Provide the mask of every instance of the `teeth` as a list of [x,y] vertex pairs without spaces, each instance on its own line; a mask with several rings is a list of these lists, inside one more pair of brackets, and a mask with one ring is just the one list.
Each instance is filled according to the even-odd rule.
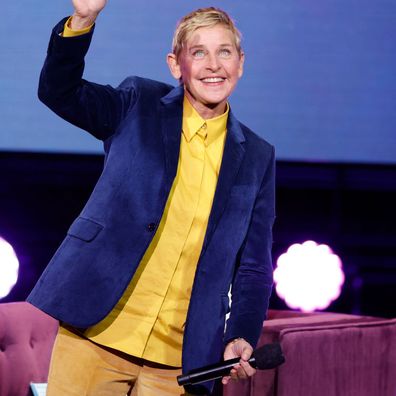
[[201,81],[205,82],[212,83],[220,82],[224,81],[224,79],[219,77],[212,77],[210,78],[205,78]]

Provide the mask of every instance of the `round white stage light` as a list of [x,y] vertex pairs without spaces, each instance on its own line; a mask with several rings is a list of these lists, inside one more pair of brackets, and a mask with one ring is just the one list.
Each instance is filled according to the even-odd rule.
[[294,244],[283,254],[277,259],[277,267],[274,272],[274,279],[276,286],[276,291],[279,297],[285,300],[286,304],[293,309],[299,309],[305,312],[310,312],[327,308],[340,294],[345,278],[342,268],[342,263],[339,257],[333,252],[329,246],[311,241],[307,241],[301,244]]
[[0,298],[7,296],[13,287],[16,283],[18,278],[19,262],[15,252],[13,248],[7,241],[0,237]]

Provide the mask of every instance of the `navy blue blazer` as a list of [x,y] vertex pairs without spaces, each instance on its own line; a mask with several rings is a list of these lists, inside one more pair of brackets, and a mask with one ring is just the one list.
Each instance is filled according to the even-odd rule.
[[[79,328],[86,328],[99,322],[109,313],[123,294],[153,237],[162,215],[177,169],[182,124],[183,86],[174,88],[164,83],[137,77],[129,77],[117,88],[99,85],[83,80],[84,58],[89,46],[92,33],[72,38],[63,38],[58,34],[63,28],[64,20],[54,28],[48,49],[48,54],[40,77],[39,98],[60,116],[104,141],[105,155],[104,169],[85,207],[69,229],[67,235],[29,296],[28,301],[57,319]],[[236,337],[243,337],[255,347],[267,309],[272,285],[272,264],[271,260],[272,228],[274,217],[274,148],[238,121],[230,111],[227,127],[227,134],[221,167],[204,243],[197,267],[185,327],[182,357],[183,372],[221,360],[225,343]],[[225,327],[225,318],[229,308],[228,291],[232,284],[232,301],[229,319]],[[205,383],[205,389],[210,389],[213,383]]]

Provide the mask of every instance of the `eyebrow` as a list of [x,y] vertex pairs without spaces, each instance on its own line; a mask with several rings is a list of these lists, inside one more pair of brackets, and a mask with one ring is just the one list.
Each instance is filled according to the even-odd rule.
[[191,46],[189,49],[189,50],[200,49],[204,48],[204,45],[193,45],[195,46]]
[[[194,45],[189,48],[189,50],[200,49],[205,48],[205,45],[201,44],[197,44],[199,45]],[[228,43],[223,43],[225,44],[220,44],[219,47],[233,47],[233,45]]]

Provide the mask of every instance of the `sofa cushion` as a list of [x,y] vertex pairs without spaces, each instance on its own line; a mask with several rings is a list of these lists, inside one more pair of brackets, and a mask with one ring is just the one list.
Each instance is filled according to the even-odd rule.
[[58,322],[54,319],[39,310],[27,302],[0,303],[0,396],[26,396],[30,395],[29,386],[30,382],[46,382],[47,380],[51,352],[58,327]]

